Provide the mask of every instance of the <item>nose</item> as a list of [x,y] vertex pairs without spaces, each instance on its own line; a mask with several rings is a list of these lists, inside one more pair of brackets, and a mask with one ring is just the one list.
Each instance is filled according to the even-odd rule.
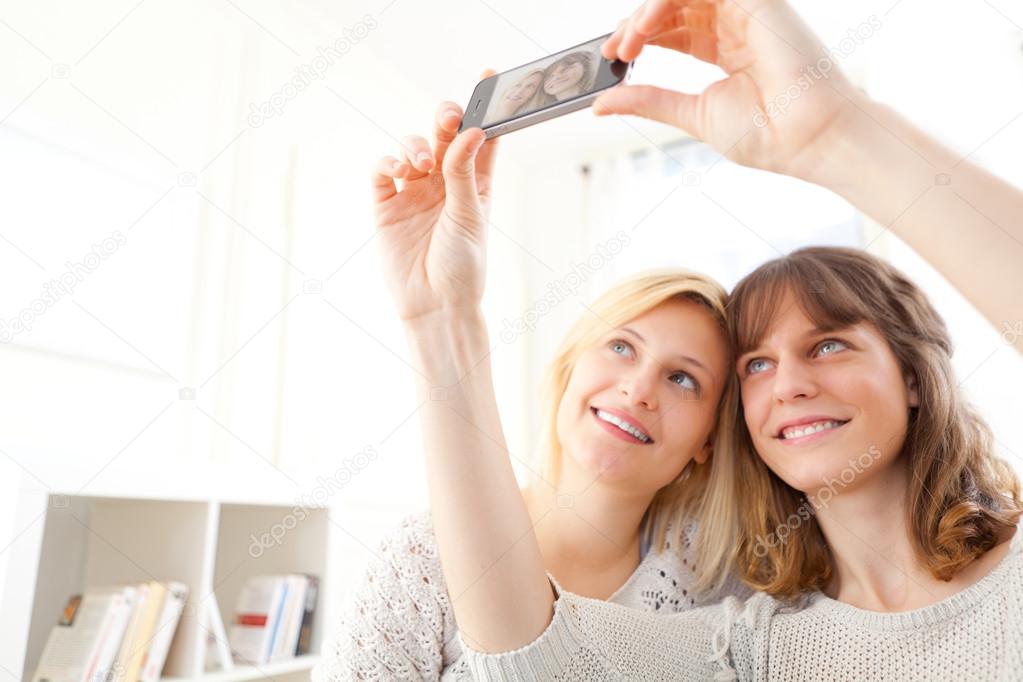
[[649,410],[656,410],[658,404],[656,396],[656,380],[652,372],[640,368],[623,376],[619,384],[619,393],[625,397],[630,404],[640,405]]
[[804,363],[792,358],[779,358],[774,374],[772,389],[775,399],[781,402],[786,402],[804,398],[811,398],[817,394],[818,388],[810,368]]

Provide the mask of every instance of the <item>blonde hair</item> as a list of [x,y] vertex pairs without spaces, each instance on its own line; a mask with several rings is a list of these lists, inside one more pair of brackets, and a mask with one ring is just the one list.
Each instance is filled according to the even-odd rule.
[[[1000,541],[1001,533],[1017,524],[1022,511],[1018,478],[1008,464],[993,454],[991,430],[963,399],[951,365],[952,346],[945,324],[920,289],[889,264],[860,250],[834,247],[804,248],[760,266],[737,285],[726,308],[730,334],[736,357],[756,347],[767,332],[785,294],[791,291],[807,316],[823,329],[837,329],[861,322],[871,323],[885,339],[906,376],[915,380],[920,405],[909,409],[907,433],[898,457],[906,458],[909,474],[906,515],[917,558],[937,579],[947,581]],[[723,404],[719,429],[733,437],[713,458],[711,480],[703,507],[697,553],[700,572],[698,585],[718,584],[734,563],[747,585],[785,599],[826,587],[833,572],[832,555],[813,513],[806,513],[804,494],[785,483],[758,457],[744,419],[739,391],[734,385]],[[764,545],[760,541],[789,523],[786,541]],[[789,524],[793,515],[803,518],[803,523]],[[744,505],[735,504],[741,493]]]
[[537,93],[541,93],[545,77],[545,71],[542,69],[534,69],[517,80],[502,91],[499,102],[502,102],[512,88],[535,76],[539,75],[540,77],[536,87],[528,99],[513,110],[504,115],[506,118],[515,116],[521,113],[529,112],[540,106],[540,99]]
[[[580,317],[567,332],[546,369],[541,390],[542,419],[539,452],[543,460],[543,475],[546,481],[556,485],[561,473],[562,450],[557,433],[557,413],[575,363],[582,352],[591,347],[610,329],[619,327],[663,303],[670,300],[692,301],[702,305],[722,329],[722,343],[726,343],[725,307],[726,293],[720,284],[705,275],[680,268],[660,268],[645,271],[616,283],[587,307],[588,312]],[[694,513],[707,482],[708,465],[698,466],[692,460],[676,480],[656,493],[645,515],[643,531],[659,552],[663,551],[667,541],[678,538],[683,529],[683,519]]]

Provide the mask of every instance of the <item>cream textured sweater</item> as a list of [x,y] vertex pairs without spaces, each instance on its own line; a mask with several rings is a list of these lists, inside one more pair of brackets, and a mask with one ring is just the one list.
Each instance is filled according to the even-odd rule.
[[[337,682],[344,680],[471,680],[438,556],[429,513],[424,513],[407,519],[383,541],[363,580],[345,606],[337,638],[324,647],[321,661],[313,671],[313,682]],[[668,549],[663,553],[647,551],[637,569],[609,600],[656,619],[662,614],[679,613],[710,602],[710,596],[695,595],[691,588],[694,578],[690,540],[695,529],[690,525],[683,534],[682,547]],[[732,593],[749,594],[733,583],[727,589]]]
[[810,595],[800,609],[787,608],[764,593],[742,601],[730,596],[719,604],[659,618],[643,612],[585,598],[560,590],[551,624],[536,641],[517,651],[488,655],[468,649],[465,657],[476,680],[949,680],[1023,680],[1023,534],[1017,529],[1007,554],[989,574],[965,590],[932,605],[907,612],[885,613],[862,610],[817,593]]

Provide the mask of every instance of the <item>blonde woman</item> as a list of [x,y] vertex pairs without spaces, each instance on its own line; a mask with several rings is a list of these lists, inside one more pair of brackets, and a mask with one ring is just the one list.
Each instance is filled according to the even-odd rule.
[[[739,282],[727,308],[741,391],[727,397],[720,428],[735,433],[734,447],[719,447],[701,521],[701,578],[736,565],[745,583],[759,592],[744,602],[728,596],[722,603],[656,620],[636,610],[579,597],[534,566],[528,580],[554,586],[555,607],[550,626],[515,623],[518,634],[489,615],[480,621],[487,634],[532,641],[487,646],[502,653],[483,655],[474,646],[466,657],[477,679],[843,679],[1009,680],[1023,677],[1023,536],[1018,527],[1023,509],[1019,480],[1009,464],[995,456],[990,430],[963,400],[950,362],[951,346],[946,326],[920,290],[890,265],[862,251],[817,246],[768,262]],[[537,605],[520,602],[524,612]]]
[[544,70],[537,69],[528,73],[514,83],[503,92],[494,112],[488,115],[486,123],[504,120],[512,117],[519,113],[526,112],[536,108],[537,104],[536,96],[544,79]]
[[[655,614],[678,613],[707,602],[711,596],[694,590],[692,513],[705,486],[720,398],[729,379],[729,358],[724,321],[724,290],[708,277],[679,268],[646,272],[618,283],[593,302],[567,333],[547,371],[541,403],[543,468],[532,484],[520,492],[504,469],[494,478],[475,478],[469,467],[462,481],[482,497],[496,486],[512,485],[536,535],[537,560],[557,579],[577,593]],[[447,354],[486,335],[479,304],[485,250],[465,247],[480,236],[486,222],[495,149],[485,146],[475,175],[469,173],[466,135],[449,146],[461,112],[449,102],[439,109],[434,150],[421,138],[411,139],[410,160],[383,159],[375,180],[377,220],[388,283],[398,293],[399,311],[419,370],[448,392],[446,401],[427,401],[421,410],[427,430],[439,412],[458,423],[460,452],[476,458],[508,461],[492,393],[484,403],[470,405]],[[460,639],[473,642],[473,622],[455,622],[453,605],[475,596],[477,587],[469,582],[453,593],[445,582],[429,513],[409,518],[385,540],[345,611],[339,638],[326,649],[316,680],[367,679],[469,679]],[[474,324],[462,331],[437,327],[453,309],[470,317]],[[517,603],[495,598],[487,608],[514,618]],[[510,579],[498,561],[480,577],[483,582]],[[434,514],[451,514],[448,497],[430,497]],[[484,427],[472,413],[482,408],[496,417]],[[489,361],[484,358],[472,374],[489,379]],[[430,397],[430,385],[419,383],[421,396]],[[430,154],[429,164],[418,161],[419,151]],[[404,180],[402,190],[395,190],[394,177]]]
[[[525,507],[498,447],[484,454],[462,445],[471,430],[437,409],[423,421],[432,496],[446,500],[433,516],[448,585],[461,596],[453,606],[467,644],[466,658],[477,679],[1021,679],[1023,673],[1023,538],[1017,530],[1022,509],[1018,477],[994,454],[988,430],[963,401],[950,365],[951,347],[945,325],[918,288],[881,260],[853,250],[817,247],[769,262],[739,284],[728,307],[730,336],[739,355],[733,367],[740,392],[727,394],[712,465],[715,471],[700,519],[698,570],[712,584],[733,562],[759,594],[661,618],[574,594],[544,567]],[[755,107],[781,92],[824,48],[781,0],[691,3],[650,0],[605,44],[605,56],[633,60],[644,43],[674,47],[718,64],[731,75],[695,96],[638,86],[614,89],[595,103],[597,112],[637,113],[682,126],[743,163],[790,174],[832,188],[916,248],[996,324],[1023,316],[1018,295],[1023,289],[1023,193],[948,149],[832,72],[828,86],[811,87],[783,116],[768,115],[754,125]],[[487,353],[486,334],[465,304],[435,290],[435,315],[413,335],[426,379],[457,378],[465,416],[482,429],[498,424],[489,377],[475,369]],[[478,130],[469,130],[453,142],[470,178]],[[465,252],[480,252],[486,222],[466,217]],[[452,258],[472,280],[483,278],[471,259]],[[956,190],[934,189],[935,176],[950,174]],[[397,288],[399,303],[414,294]],[[479,491],[467,482],[488,481]]]

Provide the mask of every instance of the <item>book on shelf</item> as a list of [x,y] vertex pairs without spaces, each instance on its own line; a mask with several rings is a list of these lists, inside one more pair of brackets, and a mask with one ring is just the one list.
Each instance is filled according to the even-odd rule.
[[187,595],[187,588],[181,583],[152,581],[147,583],[88,589],[83,595],[73,595],[66,604],[57,625],[50,631],[32,682],[105,682],[112,679],[134,682],[152,682],[158,678],[166,659]]
[[318,591],[318,577],[306,574],[264,575],[250,577],[240,593],[230,630],[230,645],[237,662],[258,665],[287,660],[309,651],[312,623],[316,607],[316,595]]
[[188,596],[188,587],[178,582],[170,582],[165,584],[167,591],[163,606],[156,624],[156,630],[143,657],[141,672],[139,676],[139,682],[155,682],[159,679],[169,651]]
[[310,653],[312,649],[312,631],[313,617],[316,609],[319,587],[319,580],[316,576],[307,574],[308,583],[307,585],[304,609],[300,625],[300,631],[298,643],[296,649],[296,656],[306,655]]
[[203,601],[205,610],[203,616],[205,620],[206,634],[205,670],[209,672],[220,670],[228,671],[233,669],[234,663],[229,646],[229,642],[216,598],[215,593],[210,593]]

